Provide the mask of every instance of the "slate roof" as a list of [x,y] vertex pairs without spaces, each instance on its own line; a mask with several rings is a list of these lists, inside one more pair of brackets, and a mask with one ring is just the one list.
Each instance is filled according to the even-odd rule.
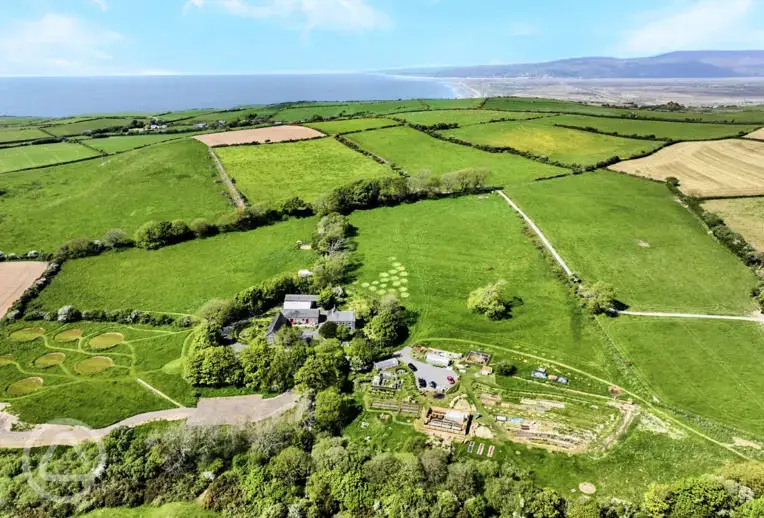
[[283,309],[281,313],[287,319],[314,319],[318,320],[320,315],[319,309]]
[[266,336],[277,333],[279,329],[285,325],[289,325],[289,321],[284,317],[284,315],[280,312],[275,315],[273,319],[269,325],[266,332]]
[[285,296],[285,302],[318,302],[318,296],[316,295],[289,294]]

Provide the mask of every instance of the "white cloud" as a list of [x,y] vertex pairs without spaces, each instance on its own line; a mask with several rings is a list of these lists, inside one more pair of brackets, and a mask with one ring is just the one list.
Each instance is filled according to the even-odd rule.
[[184,6],[184,14],[194,8],[203,8],[213,6],[220,8],[232,15],[257,19],[278,18],[288,20],[297,20],[303,30],[312,30],[363,31],[392,27],[392,23],[387,15],[368,4],[363,0],[265,0],[258,3],[252,3],[248,0],[188,0]]
[[91,0],[93,4],[94,3],[97,6],[104,12],[108,11],[108,5],[106,0]]
[[0,27],[0,76],[93,75],[97,75],[109,68],[112,58],[110,47],[123,38],[120,34],[71,16],[47,12],[41,19],[31,21],[21,20],[13,22],[8,26]]
[[618,44],[617,53],[621,55],[649,55],[678,50],[697,50],[743,48],[758,48],[764,45],[764,31],[749,24],[755,18],[754,13],[756,6],[754,0],[696,0],[690,4],[685,3],[679,10],[644,13],[639,27],[627,32],[624,39]]

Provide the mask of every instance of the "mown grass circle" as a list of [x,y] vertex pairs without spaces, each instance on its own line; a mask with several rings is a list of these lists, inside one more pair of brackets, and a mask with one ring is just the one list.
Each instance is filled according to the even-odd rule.
[[40,389],[43,385],[43,379],[39,377],[30,377],[15,382],[8,386],[6,390],[7,395],[11,397],[17,397],[32,393]]
[[82,330],[78,329],[68,329],[56,335],[54,339],[56,342],[65,343],[73,342],[79,340],[83,334]]
[[34,366],[41,368],[47,368],[61,364],[65,359],[65,354],[58,352],[52,352],[39,357],[34,361]]
[[397,269],[398,271],[402,272],[406,270],[405,266],[398,266]]
[[401,292],[401,297],[404,298],[408,298],[410,295],[411,294],[407,292],[403,292],[402,294]]
[[381,272],[379,275],[379,276],[384,278],[389,277],[389,273],[385,272]]
[[371,286],[370,285],[369,290],[373,292],[376,291],[377,291],[378,288],[375,286]]
[[77,363],[74,368],[77,373],[83,375],[90,375],[99,373],[105,371],[113,366],[113,361],[111,358],[103,356],[96,356],[83,360]]
[[402,277],[406,277],[408,276],[408,272],[403,271],[399,273],[399,276]]
[[400,281],[401,283],[406,284],[410,281],[406,278],[401,278]]
[[37,327],[32,328],[26,328],[13,332],[10,336],[11,340],[18,342],[29,342],[37,339],[45,335],[45,331],[43,328]]
[[380,282],[375,280],[376,281],[374,281],[370,284],[377,286],[375,285],[379,285]]
[[393,269],[392,269],[387,272],[391,275],[397,274],[398,272],[397,270]]
[[401,286],[401,282],[399,281],[395,281],[391,284],[395,287],[397,287]]
[[124,340],[124,335],[116,332],[108,332],[97,336],[91,339],[89,343],[89,347],[95,350],[103,350],[110,349],[123,342]]
[[0,366],[3,366],[8,365],[14,362],[14,358],[12,354],[3,354],[5,355],[0,355]]
[[369,282],[363,282],[360,287],[367,288],[371,285],[370,284]]
[[399,262],[395,262],[394,261],[393,266],[397,268],[398,267],[403,265]]

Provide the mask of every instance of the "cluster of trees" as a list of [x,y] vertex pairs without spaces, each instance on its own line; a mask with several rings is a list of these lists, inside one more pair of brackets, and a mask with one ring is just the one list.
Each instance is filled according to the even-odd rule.
[[616,302],[616,294],[615,289],[612,285],[599,280],[598,282],[590,286],[579,286],[578,291],[579,296],[590,314],[595,315],[608,312],[613,309]]
[[[496,518],[501,517],[550,518],[709,518],[714,517],[759,518],[764,510],[764,470],[759,463],[727,465],[719,475],[688,478],[673,483],[652,485],[639,502],[569,499],[552,489],[539,487],[530,474],[509,457],[503,461],[460,459],[447,450],[429,447],[422,436],[414,436],[399,447],[397,453],[375,451],[367,445],[331,435],[352,415],[353,405],[334,389],[327,389],[300,404],[294,418],[243,428],[215,428],[175,426],[150,432],[120,427],[103,440],[106,465],[91,481],[59,483],[36,480],[51,494],[61,497],[76,494],[73,498],[43,498],[28,483],[21,451],[0,452],[0,513],[16,516],[67,516],[100,508],[199,500],[203,507],[230,516],[251,516],[259,518],[328,518],[332,516],[399,518]],[[99,451],[93,443],[78,449],[61,447],[46,461],[48,473],[70,473],[74,467],[87,471],[83,458],[96,465]],[[46,455],[45,450],[31,450],[29,462],[33,476]]]
[[513,303],[513,299],[508,295],[508,283],[502,279],[477,289],[470,293],[467,303],[468,308],[474,312],[482,314],[492,320],[500,320],[510,317]]

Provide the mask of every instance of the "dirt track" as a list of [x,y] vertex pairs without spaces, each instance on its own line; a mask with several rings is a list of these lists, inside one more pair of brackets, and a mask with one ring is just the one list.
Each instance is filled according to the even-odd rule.
[[300,126],[283,125],[263,128],[198,135],[194,137],[196,139],[211,147],[223,145],[227,145],[272,142],[273,143],[291,140],[302,140],[323,137],[323,133],[311,128]]
[[613,170],[664,181],[668,177],[677,177],[680,182],[680,189],[686,194],[701,196],[727,196],[764,194],[764,143],[747,140],[734,139],[730,140],[679,143],[668,147],[648,157],[619,163],[611,166]]
[[35,282],[43,273],[47,267],[47,263],[41,262],[36,262],[23,261],[19,262],[6,262],[0,263],[0,319],[4,316],[15,300],[17,300],[25,290]]

